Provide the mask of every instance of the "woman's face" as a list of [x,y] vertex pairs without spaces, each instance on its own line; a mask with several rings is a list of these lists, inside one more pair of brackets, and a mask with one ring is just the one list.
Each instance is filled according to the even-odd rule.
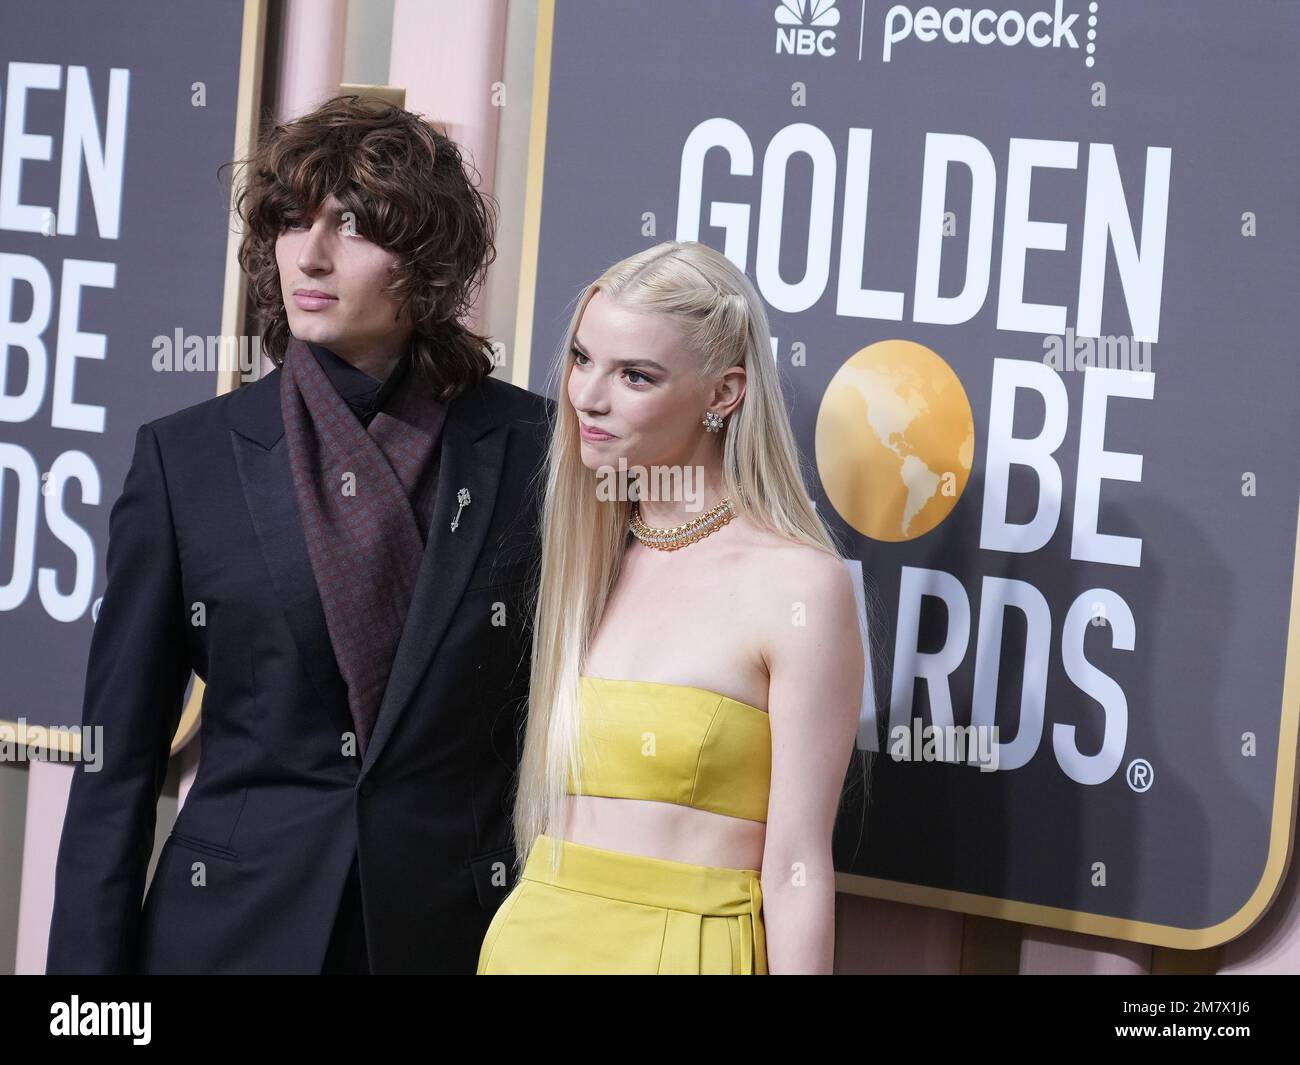
[[340,202],[332,195],[326,199],[314,219],[292,219],[276,240],[276,255],[283,298],[291,334],[302,340],[320,344],[346,359],[358,354],[403,347],[412,330],[405,314],[397,321],[398,304],[384,290],[398,256],[367,239],[351,219],[344,216]]
[[699,358],[685,350],[676,331],[665,317],[629,311],[616,305],[600,289],[590,298],[574,338],[567,394],[579,421],[582,461],[589,469],[617,465],[620,457],[630,466],[695,466],[720,437],[706,433],[702,420],[708,408],[726,417],[743,396],[744,369],[729,369],[720,382],[711,382],[699,375]]

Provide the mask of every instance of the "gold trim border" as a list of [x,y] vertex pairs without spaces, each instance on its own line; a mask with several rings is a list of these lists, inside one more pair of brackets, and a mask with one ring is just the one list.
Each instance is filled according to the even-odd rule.
[[[242,25],[233,160],[245,157],[255,137],[263,69],[267,0],[244,0]],[[243,327],[246,280],[237,260],[238,246],[243,234],[233,209],[237,182],[232,179],[222,306],[221,325],[223,337],[235,337]],[[47,752],[80,753],[80,734],[66,731],[66,726],[36,726],[0,719],[0,739]],[[189,743],[197,732],[205,687],[203,680],[194,674],[189,696],[170,747],[173,755]],[[237,365],[217,372],[217,396],[239,387],[240,371]]]
[[554,0],[539,0],[535,53],[521,260],[515,340],[516,347],[511,367],[511,382],[525,389],[529,387],[535,294],[540,241],[540,227],[555,7]]
[[[1298,509],[1289,631],[1284,666],[1284,681],[1269,849],[1263,874],[1253,893],[1238,912],[1216,925],[1195,929],[1183,928],[851,874],[836,871],[836,890],[846,893],[1183,950],[1197,950],[1216,946],[1244,934],[1267,910],[1279,891],[1292,855],[1297,802],[1297,763],[1300,716],[1300,513]],[[515,355],[511,374],[512,383],[527,389],[530,371],[535,292],[539,257],[542,195],[554,29],[555,0],[539,0],[518,306]]]

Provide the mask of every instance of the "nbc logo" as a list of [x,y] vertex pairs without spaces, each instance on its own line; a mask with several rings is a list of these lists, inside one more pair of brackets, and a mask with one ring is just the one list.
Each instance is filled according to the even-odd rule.
[[830,56],[835,54],[835,33],[833,28],[839,24],[839,13],[835,6],[835,0],[783,0],[775,10],[775,20],[777,24],[776,53],[805,56],[815,54]]

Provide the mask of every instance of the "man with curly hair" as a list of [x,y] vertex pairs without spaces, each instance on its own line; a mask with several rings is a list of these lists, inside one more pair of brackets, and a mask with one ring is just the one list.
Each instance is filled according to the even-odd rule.
[[[111,513],[106,588],[89,655],[82,725],[103,727],[104,749],[98,773],[76,767],[60,848],[46,971],[89,973],[473,973],[486,926],[511,885],[510,789],[527,695],[530,592],[538,556],[539,489],[553,403],[495,378],[485,340],[461,322],[495,256],[490,204],[469,180],[456,145],[410,112],[356,97],[339,97],[303,118],[270,128],[249,160],[236,202],[245,232],[240,252],[273,371],[255,382],[140,427],[124,488]],[[190,671],[205,680],[199,768],[141,906],[160,793]]]

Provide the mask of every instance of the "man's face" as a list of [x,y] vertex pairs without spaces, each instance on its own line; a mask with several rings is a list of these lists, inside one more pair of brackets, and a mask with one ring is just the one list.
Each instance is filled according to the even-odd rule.
[[321,344],[345,359],[354,362],[378,352],[395,352],[404,349],[413,330],[405,312],[396,320],[399,304],[383,291],[398,256],[368,240],[351,213],[345,214],[339,201],[331,194],[312,219],[291,217],[276,241],[277,266],[290,330],[298,339]]

